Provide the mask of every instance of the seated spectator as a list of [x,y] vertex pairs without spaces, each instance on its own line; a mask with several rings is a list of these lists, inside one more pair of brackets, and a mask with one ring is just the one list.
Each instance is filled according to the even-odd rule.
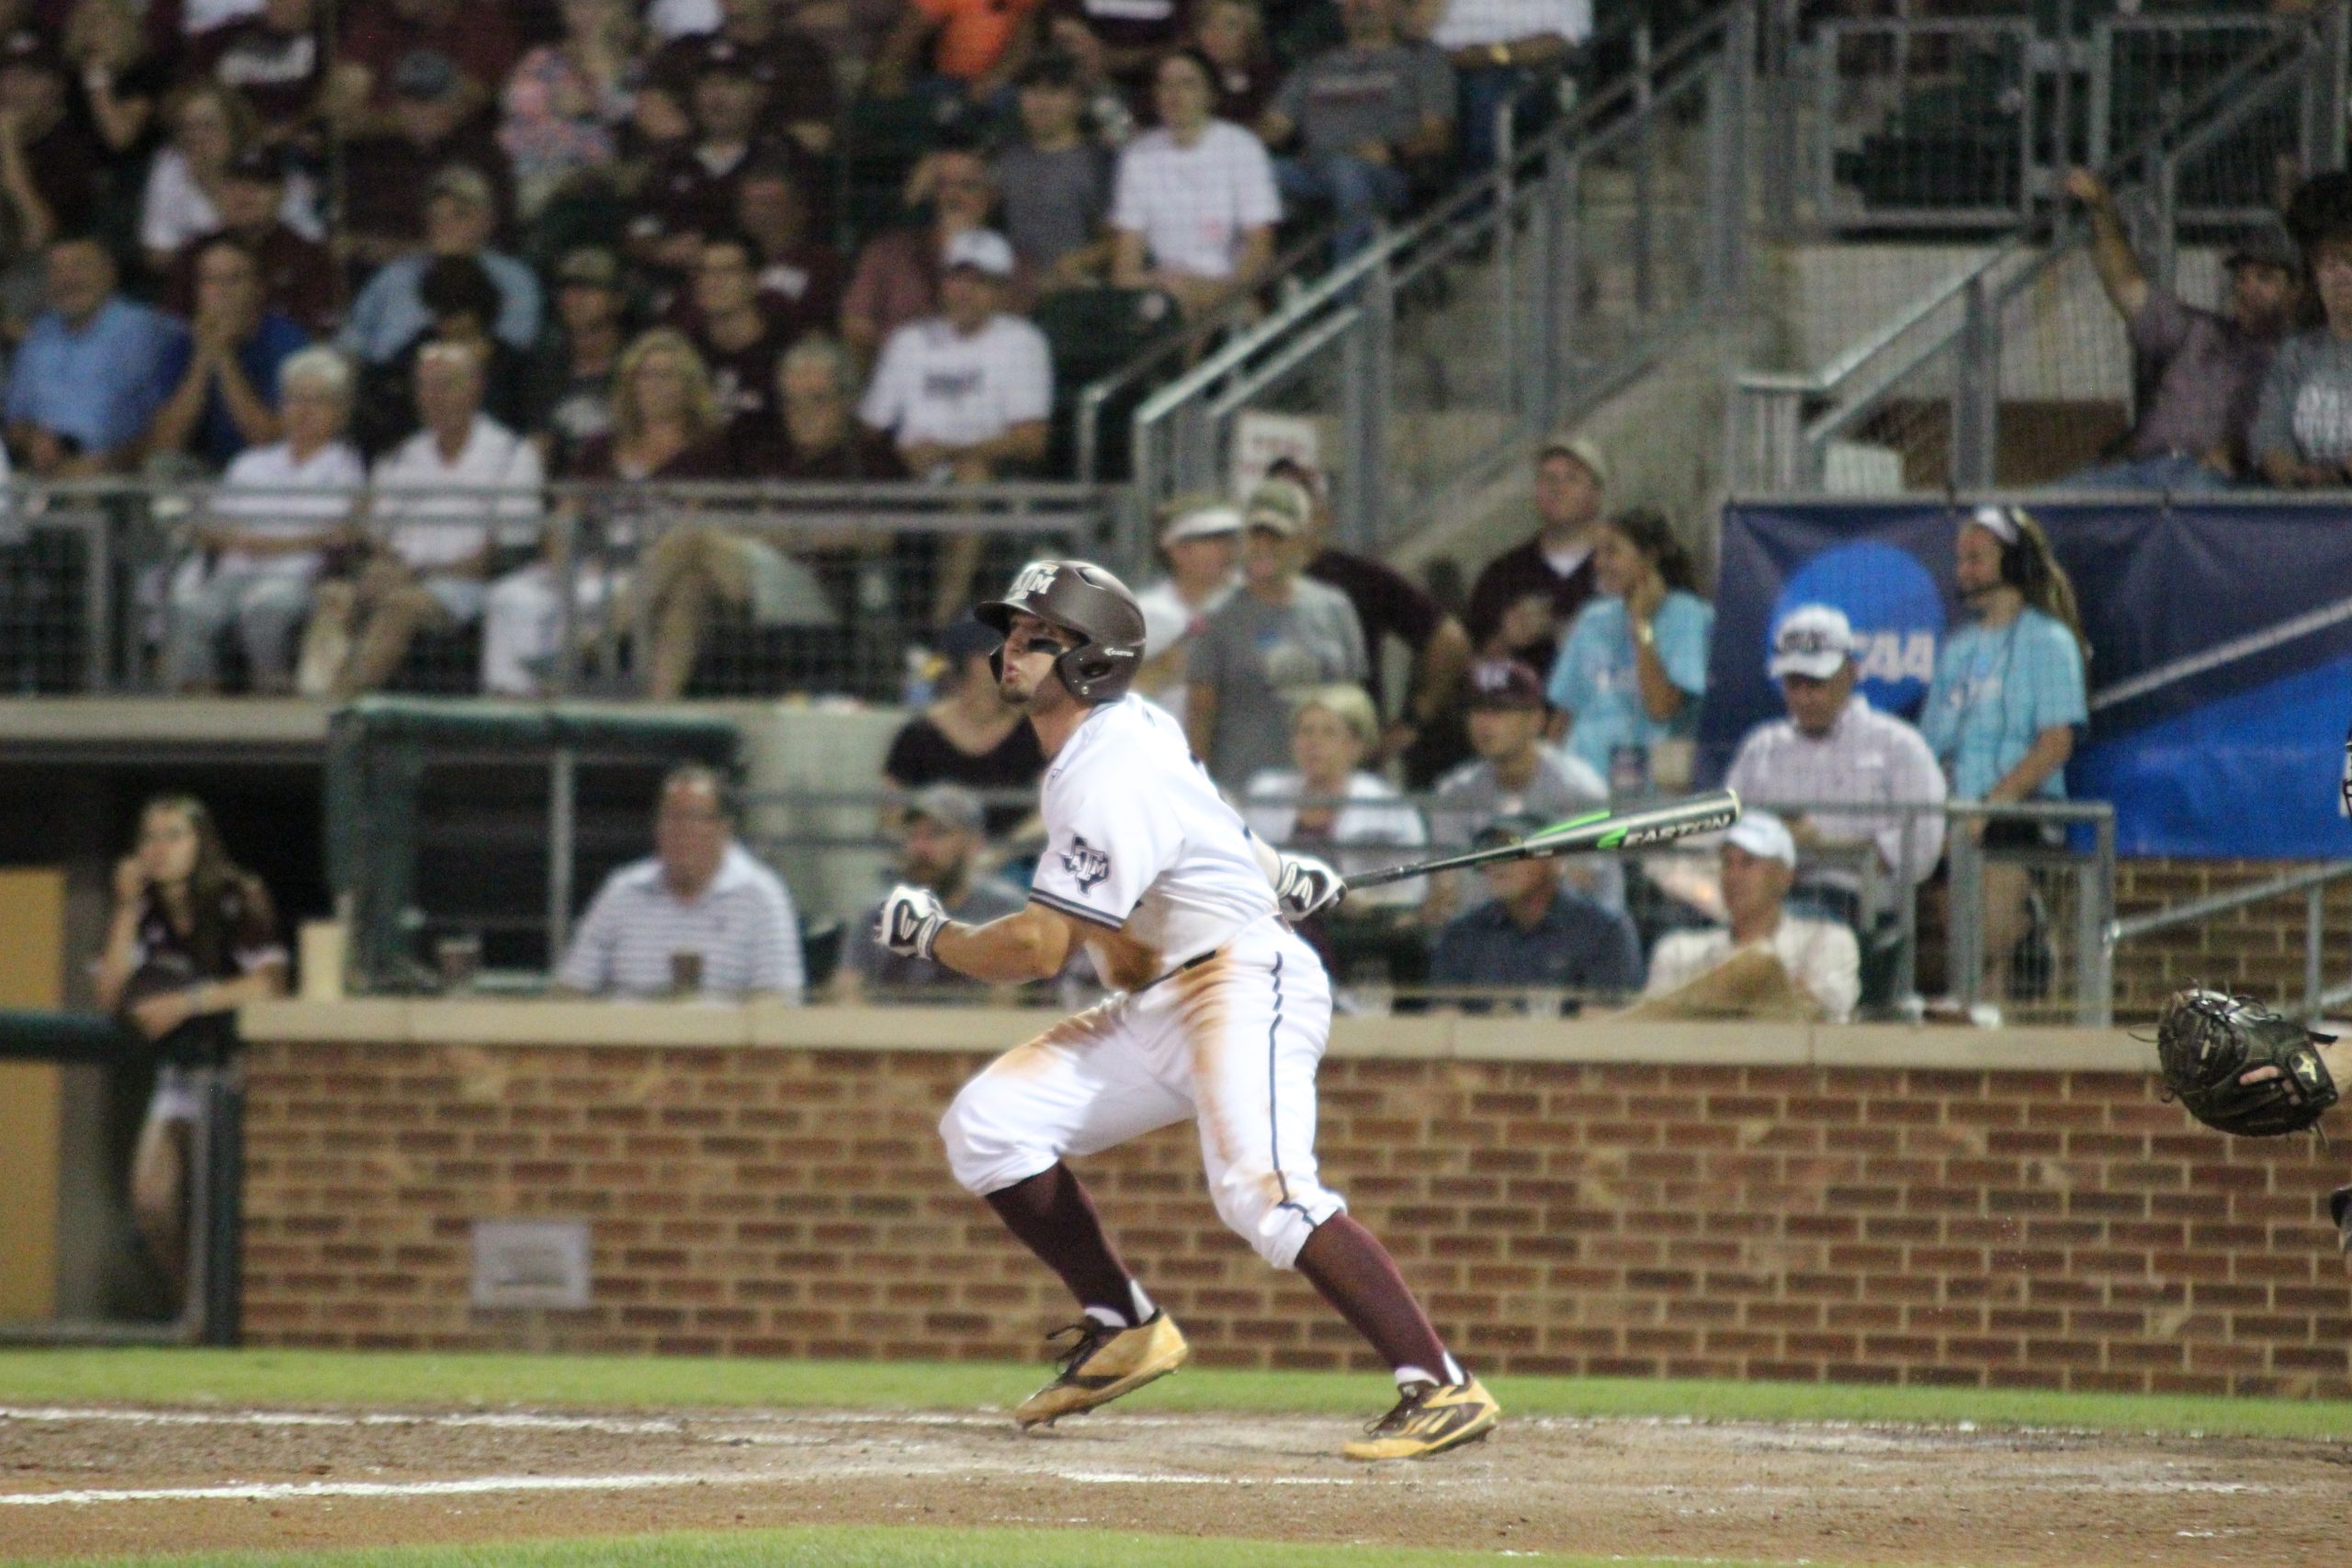
[[1085,80],[1108,82],[1128,99],[1141,98],[1159,57],[1184,42],[1189,0],[1048,0],[1042,13],[1045,45],[1071,58]]
[[[1608,803],[1603,777],[1578,758],[1544,744],[1550,716],[1540,681],[1532,668],[1514,660],[1482,660],[1470,667],[1464,682],[1467,732],[1475,756],[1438,780],[1430,817],[1434,843],[1453,849],[1470,848],[1478,830],[1508,817],[1530,813],[1549,825]],[[1611,909],[1623,908],[1623,874],[1613,859],[1584,855],[1566,873],[1572,884]],[[1432,901],[1441,908],[1453,907],[1451,877],[1441,877],[1434,883]]]
[[175,334],[159,367],[163,384],[173,389],[157,412],[147,437],[148,455],[189,453],[215,470],[224,467],[246,448],[271,445],[279,438],[279,378],[284,363],[308,344],[307,335],[288,317],[264,307],[258,260],[235,239],[219,238],[205,244],[197,262],[195,310],[186,331]]
[[[490,566],[500,544],[533,544],[538,539],[543,471],[536,446],[482,413],[484,358],[477,347],[431,343],[415,357],[415,402],[424,426],[373,467],[374,514],[379,534],[356,581],[322,584],[302,657],[303,671],[328,694],[344,699],[381,686],[401,665],[417,632],[426,627],[473,624],[483,615]],[[534,688],[533,673],[520,664],[520,651],[484,645],[482,677],[485,691],[526,694]]]
[[419,288],[425,270],[436,257],[463,255],[477,258],[498,288],[500,305],[493,335],[509,345],[527,352],[537,342],[542,305],[537,279],[527,264],[488,246],[496,225],[494,197],[488,180],[475,169],[455,164],[436,173],[425,188],[424,247],[402,254],[379,269],[354,300],[339,344],[369,365],[389,364],[412,345],[432,322]]
[[1213,67],[1197,53],[1185,50],[1168,55],[1156,69],[1154,94],[1161,126],[1136,138],[1121,154],[1111,222],[1114,234],[1113,279],[1123,288],[1157,288],[1170,294],[1195,318],[1254,285],[1272,260],[1273,229],[1283,214],[1265,146],[1238,125],[1210,118]]
[[693,271],[706,237],[732,227],[738,204],[738,181],[758,161],[787,155],[786,149],[767,141],[763,128],[768,89],[755,71],[751,54],[720,38],[702,40],[693,79],[691,137],[654,165],[637,198],[639,211],[629,229],[639,259],[682,276]]
[[1540,529],[1523,544],[1494,558],[1476,575],[1464,615],[1465,626],[1481,658],[1518,660],[1547,673],[1557,657],[1559,639],[1593,594],[1593,553],[1610,477],[1609,465],[1599,446],[1587,437],[1558,434],[1544,443],[1537,452],[1532,497]]
[[[1962,525],[1955,548],[1955,586],[1974,622],[1946,637],[1921,714],[1921,734],[1945,771],[1951,799],[2001,804],[2065,798],[2064,770],[2087,716],[2085,675],[2086,654],[2072,585],[2038,525],[2019,508],[1980,507]],[[2007,995],[2009,956],[2030,927],[2028,872],[2019,865],[1993,863],[1984,866],[1985,995],[1993,1008]],[[1988,849],[2041,847],[2052,836],[2040,823],[1967,820],[1962,829]]]
[[1028,18],[1039,0],[910,0],[874,61],[868,79],[868,91],[876,97],[895,97],[916,92],[944,98],[958,96],[974,105],[985,105],[1001,92],[1026,62],[1030,50]]
[[754,244],[762,309],[787,346],[814,333],[831,336],[838,331],[844,284],[842,261],[832,246],[812,235],[803,182],[785,159],[770,155],[757,159],[742,170],[736,186],[736,228]]
[[[998,196],[988,164],[975,148],[953,145],[933,152],[921,163],[910,183],[911,199],[929,200],[933,213],[929,224],[897,228],[876,236],[862,249],[842,306],[842,339],[862,363],[869,363],[883,343],[901,326],[936,312],[947,247],[965,231],[986,230]],[[1016,274],[1014,296],[1025,299],[1028,291]]]
[[191,1129],[205,1114],[205,1098],[216,1077],[231,1067],[236,1039],[232,1016],[242,1005],[284,995],[288,966],[273,900],[265,884],[232,861],[209,811],[191,795],[169,795],[151,798],[141,814],[138,845],[114,868],[112,909],[105,947],[93,976],[101,1010],[119,1016],[153,1046],[160,1060],[132,1160],[130,1194],[133,1215],[150,1253],[177,1295],[186,1290],[189,1260],[186,1197],[192,1156]]
[[1593,31],[1591,0],[1440,0],[1441,14],[1427,39],[1448,55],[1456,75],[1462,148],[1466,166],[1482,171],[1494,164],[1498,152],[1498,117],[1543,73],[1559,67]]
[[[1781,684],[1789,717],[1758,725],[1742,739],[1724,782],[1746,801],[1778,806],[1941,806],[1947,794],[1943,773],[1920,733],[1898,716],[1879,712],[1857,693],[1856,643],[1847,615],[1831,605],[1807,604],[1792,609],[1776,630],[1769,673]],[[1943,853],[1944,822],[1939,811],[1909,818],[1898,813],[1838,811],[1782,816],[1784,824],[1801,847],[1871,844],[1883,900],[1874,907],[1865,905],[1863,872],[1849,863],[1828,863],[1811,869],[1799,889],[1799,900],[1815,911],[1865,930],[1929,876]]]
[[110,157],[134,158],[151,150],[159,107],[172,85],[170,62],[152,47],[139,8],[129,0],[74,0],[65,20],[62,53],[79,85],[79,111]]
[[797,16],[791,22],[781,19],[782,0],[720,0],[721,21],[716,32],[670,39],[654,56],[646,74],[645,96],[650,99],[639,122],[656,141],[685,135],[685,118],[695,93],[698,59],[716,41],[740,53],[764,92],[767,122],[781,126],[803,153],[822,154],[831,150],[838,110],[834,64],[825,47],[800,28]]
[[[1102,235],[1110,197],[1109,156],[1102,147],[1083,135],[1084,106],[1074,64],[1067,56],[1047,53],[1034,60],[1020,76],[1018,100],[1021,138],[997,154],[991,171],[1003,196],[1004,231],[1017,256],[1047,288],[1080,285],[1099,274],[1107,256]],[[1172,11],[1176,0],[1163,0]]]
[[[977,486],[1034,468],[1046,455],[1053,388],[1049,349],[1037,327],[1003,309],[1015,262],[1009,243],[990,230],[960,232],[947,246],[939,316],[908,323],[890,335],[859,410],[860,419],[871,429],[888,432],[910,474],[930,482]],[[984,540],[978,532],[952,535],[942,548],[934,582],[933,622],[944,622],[968,602]]]
[[654,821],[655,854],[613,872],[592,901],[554,977],[560,992],[636,999],[689,996],[732,999],[766,996],[797,1003],[805,975],[797,915],[785,882],[734,839],[736,810],[722,780],[707,766],[675,768],[663,781]]
[[1859,995],[1859,950],[1853,931],[1841,922],[1809,919],[1787,912],[1783,905],[1795,875],[1797,849],[1787,829],[1770,813],[1751,810],[1727,833],[1720,852],[1722,890],[1730,927],[1668,933],[1656,944],[1642,1011],[1652,1016],[1815,1018],[1837,1023],[1849,1021]]
[[453,67],[461,118],[471,121],[494,105],[499,89],[510,75],[523,50],[507,6],[466,4],[466,0],[359,0],[348,9],[331,85],[332,110],[349,134],[387,130],[399,65],[416,53],[438,54]]
[[115,260],[99,239],[69,234],[50,243],[46,253],[47,310],[36,319],[10,364],[6,407],[8,443],[30,476],[47,479],[86,478],[127,470],[137,463],[148,427],[167,391],[162,374],[176,329],[166,318],[119,295]]
[[1136,594],[1145,623],[1145,657],[1134,686],[1182,721],[1185,716],[1188,652],[1216,613],[1238,587],[1238,557],[1243,524],[1239,510],[1194,496],[1170,506],[1157,546],[1169,573]]
[[491,417],[510,430],[526,431],[533,412],[531,362],[526,355],[492,334],[503,302],[497,285],[479,255],[456,254],[434,257],[419,279],[418,297],[429,318],[425,330],[386,367],[362,369],[362,399],[355,432],[362,449],[376,457],[414,432],[419,419],[413,398],[415,356],[428,344],[457,344],[476,351],[485,370],[484,408]]
[[2244,234],[2226,257],[2229,287],[2226,313],[2191,308],[2168,288],[2151,281],[2141,265],[2110,193],[2096,174],[2078,168],[2069,175],[2065,187],[2087,210],[2093,240],[2091,255],[2104,288],[2124,322],[2143,378],[2151,385],[2131,435],[2129,460],[2067,477],[2065,487],[2211,491],[2250,471],[2246,443],[2266,374],[2280,339],[2290,330],[2300,301],[2300,261],[2285,231],[2270,226]]
[[[197,82],[175,94],[164,115],[172,141],[152,160],[141,208],[140,240],[151,272],[167,276],[181,250],[191,242],[220,231],[224,222],[220,204],[237,156],[257,146],[259,127],[251,108],[232,90],[209,82]],[[307,179],[281,179],[278,220],[311,240],[322,234]]]
[[330,66],[326,29],[320,0],[262,0],[258,6],[195,33],[187,41],[184,69],[187,77],[209,77],[242,94],[251,105],[260,121],[262,145],[274,150],[308,147],[320,140]]
[[73,109],[64,63],[42,29],[19,25],[0,37],[0,194],[9,209],[20,250],[45,248],[55,236],[85,231],[96,218],[100,179],[110,160],[102,144]]
[[569,473],[586,445],[612,431],[611,401],[614,373],[628,340],[627,299],[617,255],[608,248],[592,245],[575,248],[564,255],[555,271],[554,329],[534,355],[530,379],[532,413],[526,426],[542,443],[551,472]]
[[[1286,716],[1293,704],[1310,688],[1342,682],[1363,683],[1369,671],[1362,626],[1345,593],[1303,576],[1307,549],[1304,525],[1311,502],[1293,481],[1273,479],[1254,491],[1245,516],[1241,588],[1214,613],[1190,653],[1184,724],[1193,750],[1222,789],[1238,792],[1258,773],[1281,766],[1289,754]],[[1285,487],[1291,493],[1277,500],[1274,486]]]
[[[1251,777],[1243,794],[1243,817],[1259,838],[1272,847],[1312,852],[1347,874],[1416,859],[1399,851],[1419,849],[1429,841],[1420,814],[1384,780],[1361,766],[1377,751],[1381,728],[1377,712],[1362,686],[1338,683],[1312,688],[1297,698],[1290,720],[1291,768],[1263,770]],[[1416,878],[1351,892],[1347,901],[1351,914],[1365,907],[1408,908],[1421,903],[1426,885]]]
[[[1027,905],[1026,893],[982,872],[981,861],[986,846],[983,807],[968,789],[942,783],[916,792],[909,801],[899,825],[901,845],[896,881],[934,892],[954,919],[976,925],[1018,912]],[[977,999],[986,988],[947,966],[898,955],[876,942],[856,940],[840,974],[839,1000],[854,1001],[863,996],[888,1001]],[[859,930],[872,926],[870,917]]]
[[290,356],[279,368],[284,440],[239,452],[209,500],[197,539],[203,553],[173,588],[164,665],[167,684],[181,693],[220,690],[219,648],[222,637],[233,627],[254,693],[280,695],[293,691],[295,632],[307,613],[326,550],[349,540],[357,493],[366,482],[365,464],[344,435],[355,389],[350,364],[332,349],[314,346]]
[[1566,747],[1607,778],[1612,796],[1641,795],[1649,787],[1652,753],[1660,741],[1694,735],[1699,700],[1703,695],[1713,611],[1696,592],[1691,562],[1665,519],[1654,512],[1636,511],[1613,519],[1600,529],[1593,552],[1596,598],[1580,612],[1555,663],[1546,689],[1552,705],[1570,718]]
[[622,150],[622,134],[635,114],[639,26],[629,0],[563,0],[559,8],[564,35],[526,51],[504,84],[497,142],[511,163],[518,218],[526,223],[536,219],[554,197],[581,182],[606,180]]
[[[1644,977],[1638,938],[1628,917],[1562,885],[1562,860],[1531,858],[1493,863],[1478,868],[1489,897],[1444,924],[1432,949],[1429,979],[1432,991],[1484,992],[1457,997],[1457,1005],[1469,1013],[1492,1010],[1496,991],[1530,988],[1613,998],[1638,990]],[[1483,827],[1471,838],[1472,848],[1512,843],[1551,824],[1555,818],[1510,813]],[[1573,1000],[1564,1000],[1563,1010],[1573,1010]]]
[[362,265],[378,265],[393,260],[416,243],[420,236],[416,191],[435,188],[441,171],[469,169],[483,182],[486,224],[483,240],[503,229],[514,211],[511,164],[494,138],[492,122],[473,109],[454,65],[446,56],[423,51],[402,59],[395,77],[390,116],[383,132],[351,141],[345,155],[340,244]]
[[1265,17],[1256,0],[1201,0],[1195,8],[1191,45],[1212,65],[1210,114],[1216,118],[1246,128],[1257,126],[1270,104],[1278,84],[1278,73],[1266,39]]
[[1376,223],[1403,210],[1412,192],[1412,170],[1436,164],[1451,152],[1455,108],[1453,72],[1443,54],[1401,39],[1396,29],[1398,0],[1340,0],[1346,43],[1304,62],[1284,82],[1259,128],[1268,146],[1281,147],[1296,136],[1299,150],[1275,161],[1280,190],[1291,200],[1326,204],[1337,221],[1334,259],[1349,257],[1372,241]]
[[2263,382],[2250,440],[2258,468],[2272,484],[2291,488],[2343,488],[2352,481],[2352,230],[2340,230],[2322,236],[2309,252],[2313,290],[2324,322],[2320,328],[2293,336],[2278,347]]
[[239,154],[227,168],[216,188],[220,228],[182,246],[164,278],[163,302],[174,314],[189,315],[195,308],[198,255],[213,238],[227,238],[241,243],[256,261],[264,307],[285,315],[309,333],[322,333],[332,326],[337,310],[335,265],[327,246],[290,227],[281,213],[287,185],[275,153],[257,146]]
[[724,419],[773,423],[776,364],[788,344],[766,316],[759,289],[756,249],[747,237],[730,231],[714,230],[702,238],[691,286],[693,340],[709,372]]
[[776,370],[777,411],[764,424],[738,422],[729,434],[737,469],[743,476],[807,482],[904,479],[906,470],[888,435],[867,428],[853,416],[856,400],[856,375],[841,345],[828,337],[805,337],[781,357]]
[[[968,615],[953,622],[939,637],[937,650],[944,665],[933,701],[902,726],[889,746],[883,769],[887,784],[895,791],[910,791],[939,783],[957,784],[986,795],[1033,789],[1045,770],[1045,757],[1023,710],[1002,701],[991,660],[1002,637]],[[987,827],[990,838],[1002,838],[1030,813],[1025,804],[989,806]]]

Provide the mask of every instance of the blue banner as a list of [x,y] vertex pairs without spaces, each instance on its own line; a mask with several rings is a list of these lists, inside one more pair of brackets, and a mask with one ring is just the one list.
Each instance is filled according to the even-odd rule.
[[[2323,858],[2352,854],[2352,837],[2337,809],[2337,782],[2352,702],[2352,509],[2217,500],[2166,504],[2029,503],[2075,583],[2089,643],[2091,723],[2065,773],[2069,796],[2114,802],[2122,852],[2206,857]],[[1846,610],[1861,642],[1862,692],[1876,705],[1915,719],[1947,631],[1965,620],[1952,587],[1954,537],[1969,508],[1953,503],[1833,502],[1729,506],[1724,513],[1713,642],[1701,734],[1701,775],[1718,780],[1747,729],[1784,711],[1765,667],[1772,630],[1792,607],[1818,601]]]

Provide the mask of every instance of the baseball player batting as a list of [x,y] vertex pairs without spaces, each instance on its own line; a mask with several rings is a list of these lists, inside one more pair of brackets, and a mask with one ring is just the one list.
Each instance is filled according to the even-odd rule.
[[1086,1191],[1064,1162],[1190,1118],[1197,1123],[1207,1181],[1219,1216],[1275,1268],[1296,1268],[1395,1370],[1400,1397],[1344,1454],[1364,1461],[1430,1456],[1487,1436],[1500,1407],[1448,1351],[1385,1250],[1317,1178],[1316,1075],[1332,1017],[1329,984],[1317,955],[1285,924],[1335,902],[1346,886],[1328,864],[1277,853],[1253,837],[1192,756],[1176,720],[1127,691],[1144,651],[1144,621],[1132,592],[1110,572],[1085,561],[1040,561],[1022,569],[1005,597],[977,612],[1006,639],[996,659],[1002,695],[1026,709],[1049,763],[1041,788],[1047,841],[1024,909],[979,927],[951,920],[930,890],[900,885],[883,902],[874,934],[888,949],[997,984],[1050,977],[1083,945],[1112,996],[1000,1058],[963,1087],[940,1124],[951,1168],[1072,1290],[1084,1316],[1056,1335],[1058,1375],[1014,1411],[1024,1428],[1099,1406],[1179,1368],[1190,1353],[1182,1335],[1119,1258]]

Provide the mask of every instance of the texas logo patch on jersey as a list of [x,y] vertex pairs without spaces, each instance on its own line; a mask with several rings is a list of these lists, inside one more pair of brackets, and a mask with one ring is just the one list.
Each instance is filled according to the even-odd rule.
[[1065,866],[1082,891],[1090,890],[1095,885],[1106,879],[1110,872],[1110,861],[1106,852],[1090,845],[1082,836],[1074,835],[1070,848],[1060,855]]

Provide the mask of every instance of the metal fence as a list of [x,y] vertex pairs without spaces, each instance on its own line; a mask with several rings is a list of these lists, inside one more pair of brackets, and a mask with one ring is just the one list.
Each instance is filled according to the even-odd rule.
[[[285,689],[303,674],[312,694],[341,695],[358,688],[447,694],[827,696],[897,701],[910,674],[910,657],[944,622],[1037,555],[1080,554],[1132,571],[1142,562],[1141,534],[1118,491],[1079,485],[548,485],[534,491],[236,491],[209,484],[129,481],[13,486],[0,507],[0,694],[26,695]],[[314,569],[277,575],[222,532],[271,527],[337,529]],[[461,562],[397,572],[388,567],[414,528],[469,534]],[[398,659],[355,686],[379,659],[370,628],[405,618]]]

